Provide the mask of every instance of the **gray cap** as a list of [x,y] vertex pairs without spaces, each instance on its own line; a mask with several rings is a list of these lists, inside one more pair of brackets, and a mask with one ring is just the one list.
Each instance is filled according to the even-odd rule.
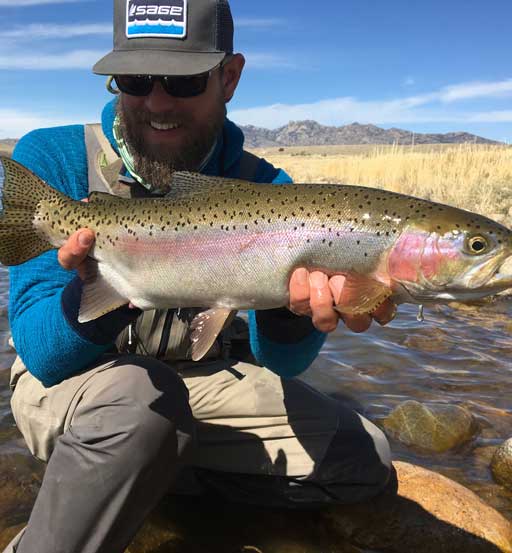
[[114,50],[97,62],[93,68],[94,73],[104,75],[152,74],[157,75],[191,75],[207,72],[221,62],[225,55],[233,53],[233,21],[228,0],[114,0]]

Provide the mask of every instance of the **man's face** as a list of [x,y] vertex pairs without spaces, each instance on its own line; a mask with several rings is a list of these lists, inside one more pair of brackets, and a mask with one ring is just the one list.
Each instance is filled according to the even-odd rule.
[[231,98],[238,83],[243,66],[243,56],[236,56],[222,69],[216,69],[211,74],[206,91],[201,95],[190,98],[178,98],[168,95],[157,80],[150,95],[139,97],[121,93],[118,108],[121,134],[127,142],[134,157],[136,172],[150,185],[156,190],[165,191],[168,187],[172,173],[176,170],[198,170],[201,164],[212,148],[222,128],[225,117],[225,105]]

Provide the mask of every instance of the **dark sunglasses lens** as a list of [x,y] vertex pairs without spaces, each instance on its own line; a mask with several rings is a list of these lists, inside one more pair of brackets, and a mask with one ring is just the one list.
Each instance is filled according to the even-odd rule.
[[185,98],[197,96],[201,94],[206,90],[209,76],[209,73],[202,74],[188,77],[173,77],[169,76],[163,77],[162,81],[167,92],[171,95],[176,97]]
[[117,75],[119,76],[113,76],[117,86],[121,92],[135,96],[143,96],[147,95],[151,92],[153,85],[152,79],[148,76]]

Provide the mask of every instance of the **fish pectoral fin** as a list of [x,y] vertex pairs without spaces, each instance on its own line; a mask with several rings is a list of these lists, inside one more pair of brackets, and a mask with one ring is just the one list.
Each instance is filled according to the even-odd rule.
[[191,334],[192,347],[191,345],[192,359],[197,362],[206,355],[212,346],[215,340],[224,327],[230,324],[236,313],[236,311],[225,308],[213,308],[196,315],[192,321],[190,326],[192,331]]
[[86,273],[83,285],[81,300],[78,318],[78,323],[85,323],[98,318],[128,303],[128,299],[121,296],[115,289],[101,274],[98,270],[98,262],[91,258],[86,258]]
[[388,298],[393,294],[392,290],[383,284],[371,278],[354,273],[348,273],[342,291],[340,299],[334,310],[344,314],[357,315],[371,313],[383,303]]

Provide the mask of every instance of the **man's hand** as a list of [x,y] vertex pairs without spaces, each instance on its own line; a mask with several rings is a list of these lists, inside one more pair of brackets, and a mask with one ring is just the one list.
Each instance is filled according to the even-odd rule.
[[317,271],[310,273],[303,267],[295,270],[291,277],[289,289],[290,295],[290,310],[299,315],[311,315],[314,326],[322,332],[331,332],[335,330],[340,319],[344,321],[347,327],[355,332],[363,332],[369,328],[373,319],[383,326],[388,323],[396,316],[396,306],[391,300],[387,300],[369,315],[340,315],[333,307],[338,303],[345,280],[345,276],[337,275],[330,278],[324,273]]
[[77,231],[71,235],[63,246],[58,251],[58,260],[60,264],[64,269],[71,270],[76,269],[83,280],[86,272],[85,271],[84,261],[88,254],[95,240],[95,235],[92,230],[84,228]]

